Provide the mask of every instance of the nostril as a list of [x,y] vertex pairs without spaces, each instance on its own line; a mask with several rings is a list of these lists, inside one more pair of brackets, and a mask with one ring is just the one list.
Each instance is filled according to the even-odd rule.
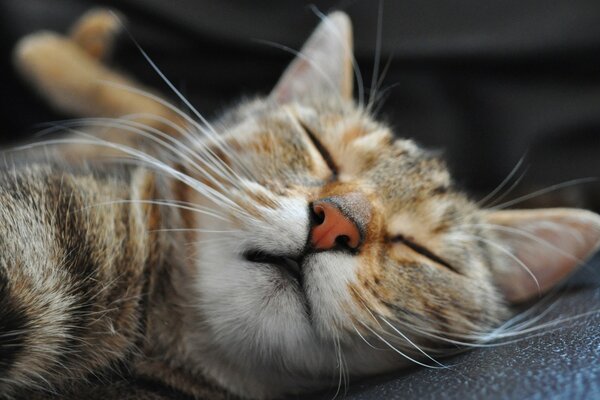
[[357,250],[361,243],[361,233],[356,223],[342,212],[335,204],[325,201],[321,201],[311,205],[311,212],[313,223],[310,233],[310,241],[313,247],[317,250],[330,250],[336,248],[344,248],[352,250]]
[[350,237],[346,235],[339,235],[335,240],[336,244],[343,247],[349,247]]
[[309,208],[311,221],[314,225],[319,225],[323,223],[325,219],[325,212],[322,206],[316,205],[311,204]]

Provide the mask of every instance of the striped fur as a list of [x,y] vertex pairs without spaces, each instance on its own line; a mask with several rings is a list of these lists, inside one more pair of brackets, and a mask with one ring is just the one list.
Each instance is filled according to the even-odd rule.
[[143,171],[104,171],[100,174],[88,169],[65,171],[64,166],[32,164],[3,172],[0,178],[1,195],[0,208],[4,217],[0,223],[2,242],[1,271],[3,306],[2,335],[12,339],[1,344],[3,354],[1,391],[8,394],[14,384],[41,387],[72,379],[80,379],[90,373],[99,374],[121,362],[134,350],[143,333],[143,300],[148,278],[148,263],[153,257],[146,226],[148,222],[143,209],[133,204],[93,205],[113,201],[117,198],[132,199],[133,190],[145,177]]

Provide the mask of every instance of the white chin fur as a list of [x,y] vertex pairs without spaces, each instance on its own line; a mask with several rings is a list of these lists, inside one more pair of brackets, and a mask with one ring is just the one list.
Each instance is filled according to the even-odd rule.
[[[304,266],[305,292],[274,267],[248,261],[242,256],[245,250],[259,250],[271,254],[297,256],[302,252],[307,240],[309,225],[308,205],[305,199],[280,199],[278,208],[261,210],[265,222],[257,221],[230,236],[232,240],[219,240],[214,243],[200,242],[197,249],[198,265],[196,285],[202,324],[207,329],[204,346],[208,346],[213,357],[204,357],[209,363],[211,358],[214,365],[204,365],[204,369],[216,379],[229,387],[237,387],[238,393],[253,393],[258,397],[270,397],[290,391],[315,388],[322,377],[322,384],[327,385],[338,373],[338,356],[332,341],[347,315],[347,306],[350,300],[347,286],[355,277],[356,260],[350,255],[335,253],[319,253],[308,256]],[[357,357],[362,360],[376,356],[359,344],[351,358]],[[379,353],[377,362],[366,365],[382,365],[384,354]],[[216,223],[208,229],[223,230],[223,222]]]
[[[243,251],[256,250],[272,254],[289,255],[299,255],[305,245],[308,232],[308,204],[302,199],[281,199],[279,208],[261,210],[264,220],[255,222],[229,241],[216,244],[199,245],[198,253],[200,257],[197,284],[203,316],[224,355],[237,361],[246,359],[249,366],[277,364],[284,368],[305,369],[306,358],[310,356],[306,351],[315,340],[305,306],[304,294],[277,269],[270,266],[244,260]],[[295,358],[294,354],[303,354]]]

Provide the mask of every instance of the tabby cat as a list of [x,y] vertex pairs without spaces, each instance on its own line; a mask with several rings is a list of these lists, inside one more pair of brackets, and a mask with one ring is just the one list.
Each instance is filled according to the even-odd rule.
[[0,173],[0,391],[5,398],[71,392],[124,375],[155,381],[196,398],[214,399],[232,397],[267,399],[337,385],[345,379],[377,374],[415,363],[431,365],[451,347],[492,338],[494,328],[511,315],[512,305],[538,297],[561,281],[597,249],[600,239],[600,215],[578,209],[486,210],[455,189],[443,162],[411,141],[396,138],[390,127],[373,119],[369,105],[353,101],[353,66],[351,24],[344,13],[329,14],[321,23],[269,95],[243,102],[209,123],[187,103],[184,111],[104,64],[121,25],[114,13],[98,9],[83,16],[67,36],[46,32],[31,34],[18,44],[14,58],[19,71],[54,107],[83,118],[61,123],[62,136],[53,135],[5,152],[5,166]]

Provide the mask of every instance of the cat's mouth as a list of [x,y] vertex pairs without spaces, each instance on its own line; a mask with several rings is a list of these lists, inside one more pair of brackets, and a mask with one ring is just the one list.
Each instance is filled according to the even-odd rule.
[[264,264],[268,264],[277,268],[287,277],[301,285],[302,279],[301,265],[302,261],[301,259],[296,259],[291,257],[276,255],[254,250],[251,250],[244,253],[244,257],[247,261]]

